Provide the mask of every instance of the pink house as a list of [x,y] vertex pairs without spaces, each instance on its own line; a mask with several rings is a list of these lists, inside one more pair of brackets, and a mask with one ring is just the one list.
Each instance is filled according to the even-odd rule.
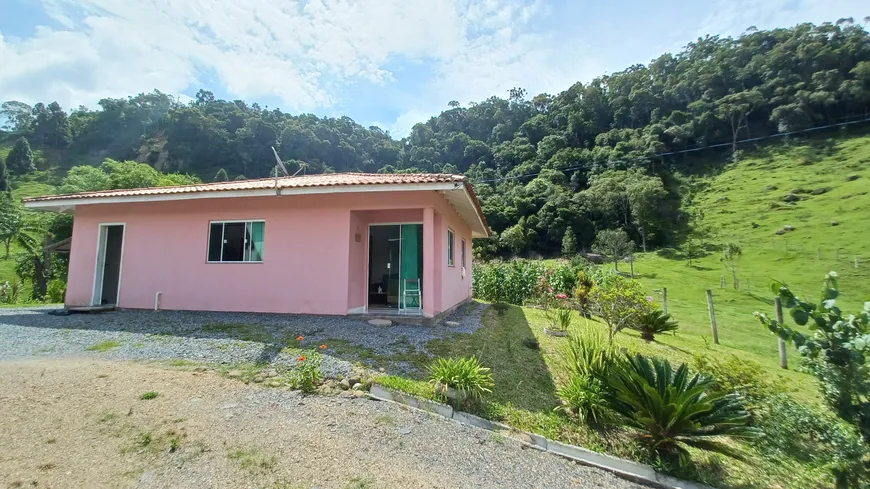
[[471,298],[472,239],[490,234],[471,184],[463,176],[439,174],[325,174],[158,188],[102,191],[24,199],[26,208],[75,213],[66,302],[66,307],[112,305],[122,308],[323,314],[336,315],[372,313],[415,314],[434,319]]

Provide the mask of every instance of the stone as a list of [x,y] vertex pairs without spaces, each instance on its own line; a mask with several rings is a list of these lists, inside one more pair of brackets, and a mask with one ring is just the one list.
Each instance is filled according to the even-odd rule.
[[368,321],[368,325],[369,324],[373,326],[390,326],[392,325],[392,321],[387,319],[373,319]]
[[242,372],[239,370],[232,370],[227,373],[227,375],[228,377],[233,378],[238,378],[242,377]]
[[785,234],[785,230],[784,229],[780,229],[775,232],[776,235],[781,235]]
[[384,373],[386,371],[385,368],[381,367],[377,370],[379,370],[379,372]]
[[221,409],[232,409],[240,407],[240,404],[238,403],[228,403],[221,406]]
[[352,387],[353,385],[361,383],[361,377],[358,375],[352,375],[348,377],[347,378],[348,382]]
[[456,321],[445,321],[444,324],[445,326],[452,327],[456,327],[460,326],[460,323]]
[[366,397],[366,392],[361,390],[356,390],[352,391],[353,396],[357,398],[362,398]]
[[282,385],[282,383],[277,381],[272,381],[267,384],[271,387],[281,387]]
[[362,385],[362,384],[358,382],[354,384],[353,383],[352,390],[357,391],[361,390],[363,386]]
[[350,398],[354,397],[354,394],[350,391],[343,391],[339,393],[339,397],[344,398]]
[[277,377],[278,375],[277,371],[274,369],[267,369],[262,372],[262,375],[267,378]]
[[260,376],[256,376],[255,378],[254,376],[253,382],[257,383],[261,383],[265,381],[264,377]]
[[839,224],[839,222],[835,220],[833,221],[831,221],[831,226],[838,226]]
[[350,389],[352,384],[350,382],[348,378],[343,378],[340,382],[340,384],[341,388],[345,390]]
[[532,437],[525,433],[519,433],[514,436],[514,437],[520,441],[531,445],[535,444],[533,439],[532,438]]
[[784,231],[790,232],[795,230],[795,227],[790,225],[785,225],[783,228]]
[[404,427],[399,429],[399,433],[403,435],[406,435],[411,433],[411,429],[406,427]]
[[751,224],[753,229],[755,229],[759,227],[759,224],[755,222],[752,222]]

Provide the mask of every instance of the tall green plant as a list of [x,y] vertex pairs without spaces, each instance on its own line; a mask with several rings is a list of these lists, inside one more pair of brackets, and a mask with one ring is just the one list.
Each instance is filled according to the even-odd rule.
[[439,394],[445,394],[448,388],[452,388],[464,395],[468,395],[474,398],[480,398],[485,394],[490,393],[494,384],[490,369],[482,366],[475,356],[461,358],[438,358],[428,367],[429,373],[429,380]]
[[723,443],[721,436],[751,438],[761,434],[758,430],[748,426],[749,414],[745,409],[740,395],[719,393],[713,390],[714,378],[698,373],[691,374],[686,364],[682,364],[674,371],[668,361],[636,354],[626,356],[606,372],[605,382],[612,395],[609,405],[619,417],[620,424],[639,430],[638,440],[652,448],[667,464],[674,462],[685,466],[690,460],[687,446],[734,456],[740,455]]
[[567,370],[571,376],[603,378],[609,368],[618,357],[615,349],[605,336],[595,328],[586,327],[582,329],[577,333],[569,336],[563,355],[563,360]]
[[650,342],[655,341],[655,335],[676,331],[680,325],[671,318],[670,314],[666,314],[661,310],[648,310],[638,314],[635,320],[631,322],[630,328],[639,332],[643,340]]
[[775,282],[771,288],[781,301],[796,325],[808,328],[808,335],[797,331],[762,313],[756,312],[756,317],[773,333],[787,341],[793,342],[799,353],[805,360],[811,372],[818,378],[822,393],[827,403],[840,417],[858,428],[866,442],[870,443],[870,368],[867,364],[870,351],[870,301],[865,302],[862,311],[856,314],[844,314],[836,304],[836,300],[839,295],[836,272],[829,272],[824,279],[820,298],[818,304],[803,301],[791,292],[788,286],[781,282]]

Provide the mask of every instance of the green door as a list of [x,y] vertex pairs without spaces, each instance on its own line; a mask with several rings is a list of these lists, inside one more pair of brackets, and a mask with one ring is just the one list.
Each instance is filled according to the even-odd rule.
[[[400,275],[400,307],[413,309],[423,307],[419,299],[422,293],[422,264],[423,259],[422,246],[422,224],[405,224],[401,226]],[[405,304],[405,297],[406,289],[408,298]],[[421,291],[415,294],[414,290]]]

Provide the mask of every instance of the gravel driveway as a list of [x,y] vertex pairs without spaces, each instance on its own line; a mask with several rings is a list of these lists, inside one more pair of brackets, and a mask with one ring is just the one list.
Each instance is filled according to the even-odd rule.
[[[322,372],[327,376],[339,377],[349,373],[355,360],[354,346],[385,356],[401,353],[424,352],[427,341],[459,333],[470,333],[480,328],[480,316],[487,305],[471,303],[459,309],[449,320],[458,322],[457,326],[426,326],[397,324],[387,327],[374,327],[361,319],[344,317],[267,314],[166,311],[116,311],[97,314],[75,314],[64,316],[60,307],[0,308],[0,360],[40,357],[88,356],[121,360],[186,360],[203,363],[233,365],[247,362],[269,364],[280,369],[295,367],[298,351],[281,351],[285,346],[312,348],[337,340],[350,348],[325,350]],[[387,367],[395,371],[406,371],[410,366],[398,362]],[[300,335],[306,338],[301,344],[295,340]]]
[[[439,488],[605,488],[624,489],[641,487],[599,470],[587,467],[523,446],[515,440],[393,404],[358,398],[303,396],[295,391],[263,388],[224,378],[211,371],[170,369],[128,362],[70,358],[0,361],[0,441],[0,487],[136,487],[144,489],[169,488]],[[154,399],[141,399],[144,392],[156,392]]]

